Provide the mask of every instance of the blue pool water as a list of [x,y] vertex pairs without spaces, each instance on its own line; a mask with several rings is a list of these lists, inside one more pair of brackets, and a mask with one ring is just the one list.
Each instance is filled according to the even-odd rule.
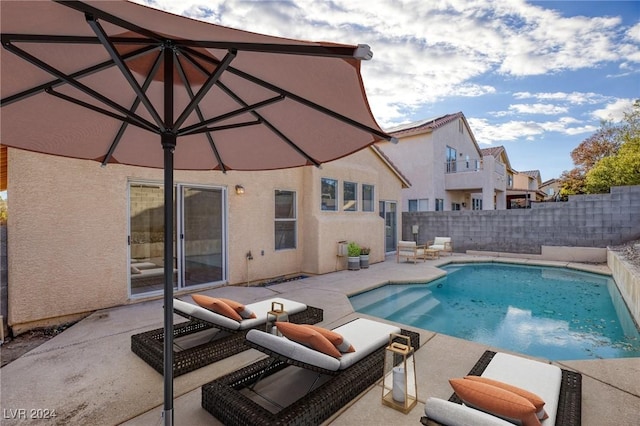
[[448,272],[446,277],[424,284],[390,284],[350,297],[350,301],[356,311],[417,327],[509,350],[553,360],[569,360],[607,358],[640,357],[640,334],[612,278],[563,268],[487,263],[483,264],[458,264],[441,267]]

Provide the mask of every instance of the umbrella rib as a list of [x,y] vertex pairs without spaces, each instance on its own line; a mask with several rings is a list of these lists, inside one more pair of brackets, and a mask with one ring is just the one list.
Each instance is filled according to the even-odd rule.
[[198,133],[202,133],[202,129],[208,125],[234,117],[260,108],[284,100],[285,96],[279,95],[260,102],[237,109],[229,112],[206,120],[202,119],[201,123],[195,124],[184,128],[177,132],[179,136],[183,136]]
[[[89,36],[76,36],[54,35],[5,33],[4,33],[2,37],[7,39],[12,42],[31,43],[44,43],[65,44],[65,43],[77,45],[78,44],[101,44],[100,38]],[[118,44],[151,45],[156,46],[161,43],[158,41],[151,41],[147,39],[130,37],[121,37],[115,36],[110,38],[113,42]]]
[[[187,93],[191,99],[194,95],[189,81],[184,70],[184,68],[175,51],[174,52],[174,62]],[[213,153],[220,168],[222,172],[226,174],[227,170],[225,165],[215,144],[213,137],[210,132],[206,132],[206,136],[208,140]],[[204,120],[204,116],[199,106],[196,106],[195,110],[198,118],[202,123]]]
[[78,105],[84,108],[89,109],[116,119],[116,120],[131,124],[144,129],[152,131],[155,133],[155,129],[143,126],[128,117],[118,115],[112,112],[99,107],[80,100],[64,94],[57,92],[52,88],[48,88],[44,92],[56,97]]
[[99,101],[120,112],[142,126],[151,129],[157,133],[157,129],[154,125],[138,115],[132,114],[125,108],[92,89],[81,83],[55,68],[45,63],[39,59],[10,43],[3,45],[6,49],[19,56],[36,66],[57,77],[61,80]]
[[[158,126],[163,131],[170,127],[170,123],[164,123],[162,119],[145,93],[144,93],[129,69],[102,27],[92,15],[87,15],[86,18],[88,23],[102,43],[105,48],[123,75],[152,117]],[[166,44],[163,48],[167,48]]]
[[161,43],[165,40],[165,38],[151,31],[124,20],[97,8],[88,5],[79,1],[57,0],[53,0],[54,2],[87,14],[87,13],[120,27],[137,33]]
[[[102,165],[105,166],[109,161],[112,157],[114,152],[121,140],[128,125],[128,124],[125,120],[120,127],[105,157],[102,162]],[[162,52],[159,52],[155,60],[149,73],[146,78],[143,84],[142,89],[145,93],[153,80],[153,77],[157,74],[161,60],[162,56]],[[138,107],[140,103],[140,98],[136,97],[130,109],[131,113],[135,113],[135,111]]]
[[[320,163],[309,155],[290,139],[257,112],[255,111],[251,111],[252,116],[253,115],[268,128],[279,137],[289,145],[309,162],[318,167]],[[224,84],[219,81],[218,86],[239,103],[246,106],[248,104],[243,100]]]
[[[46,83],[42,84],[3,99],[0,102],[4,106],[44,91],[49,88],[56,87],[65,83],[62,79],[56,79]],[[114,65],[113,60],[109,60],[70,74],[69,77],[75,79],[86,76],[105,69]],[[126,60],[132,59],[145,54],[157,48],[156,46],[148,46],[124,55],[122,57]]]
[[[259,113],[252,109],[251,114],[253,115],[258,119],[256,124],[263,123],[273,132],[289,145],[309,162],[317,166],[321,164],[309,155],[281,132],[274,127],[270,122],[262,117]],[[237,95],[229,88],[218,80],[217,85],[228,95],[245,108],[250,105]],[[186,58],[203,73],[207,76],[208,72],[204,68],[187,53],[183,51],[183,56]],[[188,49],[189,52],[198,53],[199,52]],[[227,68],[231,70],[231,67]]]
[[290,44],[262,43],[232,42],[192,40],[175,40],[177,46],[182,47],[195,47],[215,49],[235,49],[239,51],[257,52],[275,54],[284,54],[352,59],[369,59],[373,56],[368,46],[363,44],[356,46],[333,46]]
[[[366,125],[320,105],[314,102],[286,90],[252,75],[229,66],[227,71],[235,75],[260,86],[283,95],[288,98],[338,120],[372,134],[377,136],[382,139],[392,141],[395,139],[384,132]],[[182,49],[210,63],[216,64],[218,61],[188,47]]]
[[219,79],[223,72],[227,69],[231,62],[237,56],[237,51],[233,49],[230,49],[223,59],[218,65],[215,71],[211,74],[195,96],[191,100],[190,102],[176,121],[172,126],[174,129],[178,129],[182,125],[189,115],[211,88]]

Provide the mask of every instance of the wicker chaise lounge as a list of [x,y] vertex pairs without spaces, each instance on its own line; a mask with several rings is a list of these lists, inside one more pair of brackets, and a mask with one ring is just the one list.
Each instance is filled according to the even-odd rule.
[[[256,314],[256,318],[246,319],[236,321],[191,303],[174,298],[174,312],[179,315],[188,319],[189,321],[174,325],[174,354],[173,358],[174,376],[178,376],[197,369],[243,351],[249,349],[245,344],[245,334],[252,329],[264,329],[267,319],[267,312],[271,310],[272,302],[282,303],[289,314],[289,321],[302,324],[314,324],[323,321],[323,310],[283,298],[273,298],[245,305]],[[163,351],[164,329],[160,328],[131,336],[131,350],[157,371],[163,375]],[[181,339],[186,340],[192,338],[196,343],[190,347],[179,348]],[[197,333],[206,334],[205,339],[198,339]]]
[[[240,425],[311,425],[320,424],[383,376],[384,362],[384,351],[391,333],[400,333],[410,337],[413,348],[419,349],[419,334],[387,324],[362,318],[359,318],[333,330],[342,335],[356,350],[352,353],[345,353],[339,360],[282,337],[277,337],[261,331],[249,331],[246,344],[269,355],[269,357],[206,384],[202,388],[202,407],[227,426]],[[287,394],[287,406],[265,403],[259,393],[280,396]],[[314,384],[292,398],[293,389],[306,378]]]
[[[544,409],[549,417],[539,420],[543,426],[551,425],[562,426],[579,426],[581,422],[581,374],[548,364],[512,355],[490,351],[486,351],[467,376],[480,376],[523,389],[538,396],[545,402]],[[464,405],[462,399],[454,392],[447,402],[437,398],[428,398],[425,405],[425,416],[420,420],[424,425],[433,426],[450,426],[463,424],[486,425],[509,425],[513,424],[498,417],[471,407]]]

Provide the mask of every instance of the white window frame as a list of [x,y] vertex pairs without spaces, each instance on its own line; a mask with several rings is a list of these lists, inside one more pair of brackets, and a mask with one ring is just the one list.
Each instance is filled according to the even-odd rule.
[[[297,239],[298,235],[297,228],[297,195],[296,191],[288,190],[280,190],[276,189],[274,192],[274,248],[276,251],[297,249]],[[275,205],[276,201],[276,197],[278,192],[292,193],[293,197],[293,217],[284,218],[280,218],[276,217],[276,212],[277,210]],[[293,247],[278,247],[278,236],[276,232],[276,228],[278,223],[282,223],[287,221],[287,223],[294,222],[294,236]]]
[[[339,189],[338,185],[339,181],[337,179],[321,177],[321,190],[320,188],[321,195],[321,206],[320,206],[322,211],[338,211]],[[324,194],[322,194],[322,185],[324,181],[330,181],[335,182],[335,192],[333,200],[334,202],[334,208],[326,208],[323,199]]]

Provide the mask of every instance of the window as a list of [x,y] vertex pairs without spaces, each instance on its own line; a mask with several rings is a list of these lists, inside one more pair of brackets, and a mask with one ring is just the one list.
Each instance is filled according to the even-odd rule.
[[451,210],[453,211],[457,211],[461,210],[461,204],[459,203],[452,203],[451,206]]
[[337,211],[337,180],[326,178],[321,178],[321,209],[324,211]]
[[508,179],[507,186],[511,188],[512,186],[513,188],[513,175],[509,174],[508,175]]
[[287,191],[275,190],[275,250],[292,249],[296,249],[296,226],[297,222],[296,207],[296,193],[292,191]]
[[436,199],[435,202],[435,210],[438,211],[443,211],[444,209],[444,200],[442,199]]
[[357,183],[349,182],[343,182],[343,211],[357,211],[357,187],[358,187]]
[[456,171],[456,160],[457,150],[451,147],[447,146],[446,149],[446,172],[449,173],[455,173]]
[[480,199],[474,198],[472,201],[472,210],[482,210],[482,199]]
[[411,200],[410,198],[409,203],[409,211],[428,211],[428,199],[415,199]]
[[372,185],[362,184],[362,211],[369,212],[374,212],[374,203],[375,199],[374,195],[374,186]]

